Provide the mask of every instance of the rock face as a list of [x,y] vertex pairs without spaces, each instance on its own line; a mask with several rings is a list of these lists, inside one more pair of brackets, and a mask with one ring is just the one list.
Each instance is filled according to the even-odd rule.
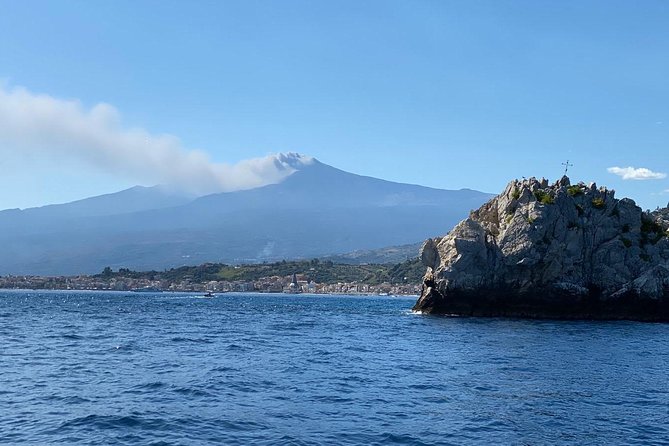
[[669,321],[669,210],[665,208],[651,213],[644,212],[630,199],[615,199],[613,190],[582,184],[572,185],[566,176],[550,186],[546,180],[529,179],[512,181],[501,194],[482,206],[443,237],[427,240],[421,248],[420,257],[427,269],[421,296],[413,308],[424,313],[487,316],[580,319],[623,319]]

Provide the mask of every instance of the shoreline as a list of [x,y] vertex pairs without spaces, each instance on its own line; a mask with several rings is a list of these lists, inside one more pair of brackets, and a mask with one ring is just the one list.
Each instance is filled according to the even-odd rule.
[[[0,292],[63,292],[86,293],[104,293],[129,294],[141,296],[146,295],[175,294],[186,294],[199,295],[208,291],[176,290],[148,291],[117,290],[111,289],[71,289],[49,288],[0,288]],[[212,292],[216,297],[221,297],[225,295],[247,295],[252,294],[298,296],[296,295],[313,296],[337,296],[382,297],[405,297],[418,298],[420,294],[400,294],[378,293],[344,292],[311,292],[291,293],[275,291],[232,291],[218,292],[214,291]]]

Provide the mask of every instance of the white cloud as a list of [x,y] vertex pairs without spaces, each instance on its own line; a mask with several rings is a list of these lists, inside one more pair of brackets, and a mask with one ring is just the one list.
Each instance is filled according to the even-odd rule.
[[162,183],[199,194],[246,189],[279,182],[301,166],[313,162],[312,158],[292,153],[275,155],[243,161],[233,165],[212,162],[203,151],[185,149],[177,138],[169,135],[154,135],[140,128],[127,128],[122,125],[120,113],[110,104],[100,103],[87,110],[79,101],[58,99],[47,95],[37,95],[23,88],[9,89],[0,83],[0,150],[20,151],[28,155],[52,156],[55,160],[72,159],[85,162],[101,170],[147,183]]
[[610,173],[620,176],[624,180],[652,180],[663,179],[667,177],[667,173],[655,172],[646,168],[635,168],[630,166],[622,168],[620,167],[610,167],[606,170]]

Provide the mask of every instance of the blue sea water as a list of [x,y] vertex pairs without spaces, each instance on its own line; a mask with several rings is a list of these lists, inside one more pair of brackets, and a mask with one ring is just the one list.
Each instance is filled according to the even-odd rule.
[[252,445],[372,445],[376,444],[431,445],[566,445],[667,444],[669,440],[669,325],[631,322],[574,322],[432,317],[410,313],[414,299],[393,297],[225,294],[210,300],[183,294],[0,291],[0,444]]

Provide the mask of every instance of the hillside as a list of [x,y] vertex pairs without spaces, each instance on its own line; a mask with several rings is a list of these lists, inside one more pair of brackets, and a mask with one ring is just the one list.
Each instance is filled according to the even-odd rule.
[[360,265],[340,264],[329,261],[321,261],[316,259],[301,261],[284,261],[272,263],[239,265],[235,266],[223,264],[208,264],[175,268],[164,271],[154,271],[140,272],[122,268],[117,271],[106,269],[93,277],[110,279],[115,278],[123,278],[161,280],[173,283],[184,281],[190,281],[198,283],[204,283],[208,281],[254,281],[264,278],[275,276],[283,277],[298,274],[305,277],[307,281],[313,281],[322,284],[334,284],[340,282],[356,282],[374,285],[385,282],[393,284],[410,283],[419,283],[422,277],[423,269],[418,259],[403,262],[396,264],[378,264]]

